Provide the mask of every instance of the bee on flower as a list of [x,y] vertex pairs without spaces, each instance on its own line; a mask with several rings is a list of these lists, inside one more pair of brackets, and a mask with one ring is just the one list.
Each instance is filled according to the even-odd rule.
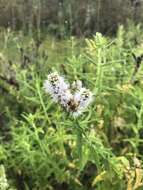
[[46,92],[50,94],[53,99],[54,102],[58,102],[69,112],[75,117],[79,116],[87,107],[90,103],[92,100],[93,95],[92,94],[89,90],[83,87],[82,86],[82,82],[80,81],[75,81],[70,88],[70,85],[65,81],[64,77],[60,76],[59,75],[57,72],[52,72],[54,73],[49,74],[47,78],[44,83],[44,88]]

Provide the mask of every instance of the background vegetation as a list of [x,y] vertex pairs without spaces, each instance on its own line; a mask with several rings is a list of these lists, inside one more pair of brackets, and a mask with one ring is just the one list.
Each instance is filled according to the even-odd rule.
[[[115,1],[111,1],[106,4],[107,1],[49,1],[25,1],[22,5],[22,0],[8,1],[9,2],[1,1],[0,7],[2,7],[0,23],[1,23],[0,36],[0,149],[0,190],[95,190],[143,190],[143,184],[143,89],[143,67],[142,63],[143,55],[143,27],[140,23],[142,18],[142,1]],[[94,95],[94,99],[90,107],[76,120],[70,116],[57,104],[53,102],[43,89],[43,83],[49,73],[56,70],[71,83],[75,80],[80,79],[86,87],[90,89]],[[112,34],[112,37],[106,36],[96,31]],[[134,19],[126,22],[126,17]],[[125,14],[118,14],[118,11]],[[90,18],[87,23],[86,18]],[[125,24],[125,26],[119,24],[121,23]]]
[[10,0],[6,1],[4,0],[0,0],[0,26],[9,26],[15,29],[19,28],[30,33],[36,28],[39,29],[54,33],[59,37],[72,34],[75,34],[79,36],[85,36],[90,35],[96,32],[101,32],[105,34],[112,34],[116,31],[118,24],[125,24],[128,19],[132,19],[137,23],[142,22],[143,18],[143,0],[77,0],[79,1],[73,0]]

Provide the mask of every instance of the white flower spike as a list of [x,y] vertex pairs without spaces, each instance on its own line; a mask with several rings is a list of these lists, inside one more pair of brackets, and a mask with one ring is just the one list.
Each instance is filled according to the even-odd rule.
[[[44,84],[44,88],[46,92],[50,94],[55,102],[59,102],[63,107],[75,117],[79,116],[87,107],[91,102],[93,96],[89,89],[82,87],[82,82],[80,81],[74,82],[71,89],[69,84],[65,82],[64,78],[60,76],[59,76],[57,72],[55,72],[48,75],[47,80],[45,80]],[[73,89],[74,87],[75,92],[73,95],[71,92]]]

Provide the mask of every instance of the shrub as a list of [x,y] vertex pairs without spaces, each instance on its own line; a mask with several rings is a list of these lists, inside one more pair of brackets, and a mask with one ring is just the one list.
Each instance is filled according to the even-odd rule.
[[[134,30],[139,32],[137,36],[126,30],[121,25],[116,38],[112,39],[105,37],[98,33],[92,38],[82,41],[82,47],[80,42],[72,37],[68,42],[63,41],[65,47],[68,43],[67,50],[62,54],[61,48],[58,60],[55,56],[57,51],[49,46],[49,55],[48,60],[44,42],[38,45],[36,41],[32,39],[26,41],[25,37],[20,34],[11,33],[6,45],[2,53],[1,65],[8,65],[12,70],[3,73],[1,77],[1,82],[2,90],[1,95],[2,125],[3,130],[0,136],[1,145],[0,150],[0,159],[3,163],[6,169],[8,176],[18,189],[77,189],[81,189],[118,190],[142,188],[143,172],[141,168],[142,162],[142,142],[143,110],[143,94],[142,89],[143,85],[142,76],[141,52],[142,44],[141,40],[133,41],[134,38],[141,39],[142,34],[138,26]],[[53,102],[51,98],[46,94],[43,88],[43,83],[46,78],[47,74],[55,70],[57,70],[66,77],[70,83],[78,79],[82,81],[84,85],[92,91],[95,97],[92,103],[82,115],[75,119],[65,112],[61,106]],[[13,54],[6,57],[11,48],[14,48]],[[58,42],[54,45],[57,49]],[[50,49],[54,52],[51,54]]]

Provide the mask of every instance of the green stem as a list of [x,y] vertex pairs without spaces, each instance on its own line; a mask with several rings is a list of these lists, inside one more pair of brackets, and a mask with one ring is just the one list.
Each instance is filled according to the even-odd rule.
[[82,147],[83,137],[81,128],[79,123],[77,119],[75,120],[76,130],[77,140],[76,138],[77,142],[77,149],[79,162],[79,166],[81,169],[82,163]]
[[45,116],[47,119],[49,123],[50,123],[47,113],[47,112],[43,99],[40,91],[40,87],[38,81],[36,85],[38,96],[39,94],[39,99],[44,112]]

